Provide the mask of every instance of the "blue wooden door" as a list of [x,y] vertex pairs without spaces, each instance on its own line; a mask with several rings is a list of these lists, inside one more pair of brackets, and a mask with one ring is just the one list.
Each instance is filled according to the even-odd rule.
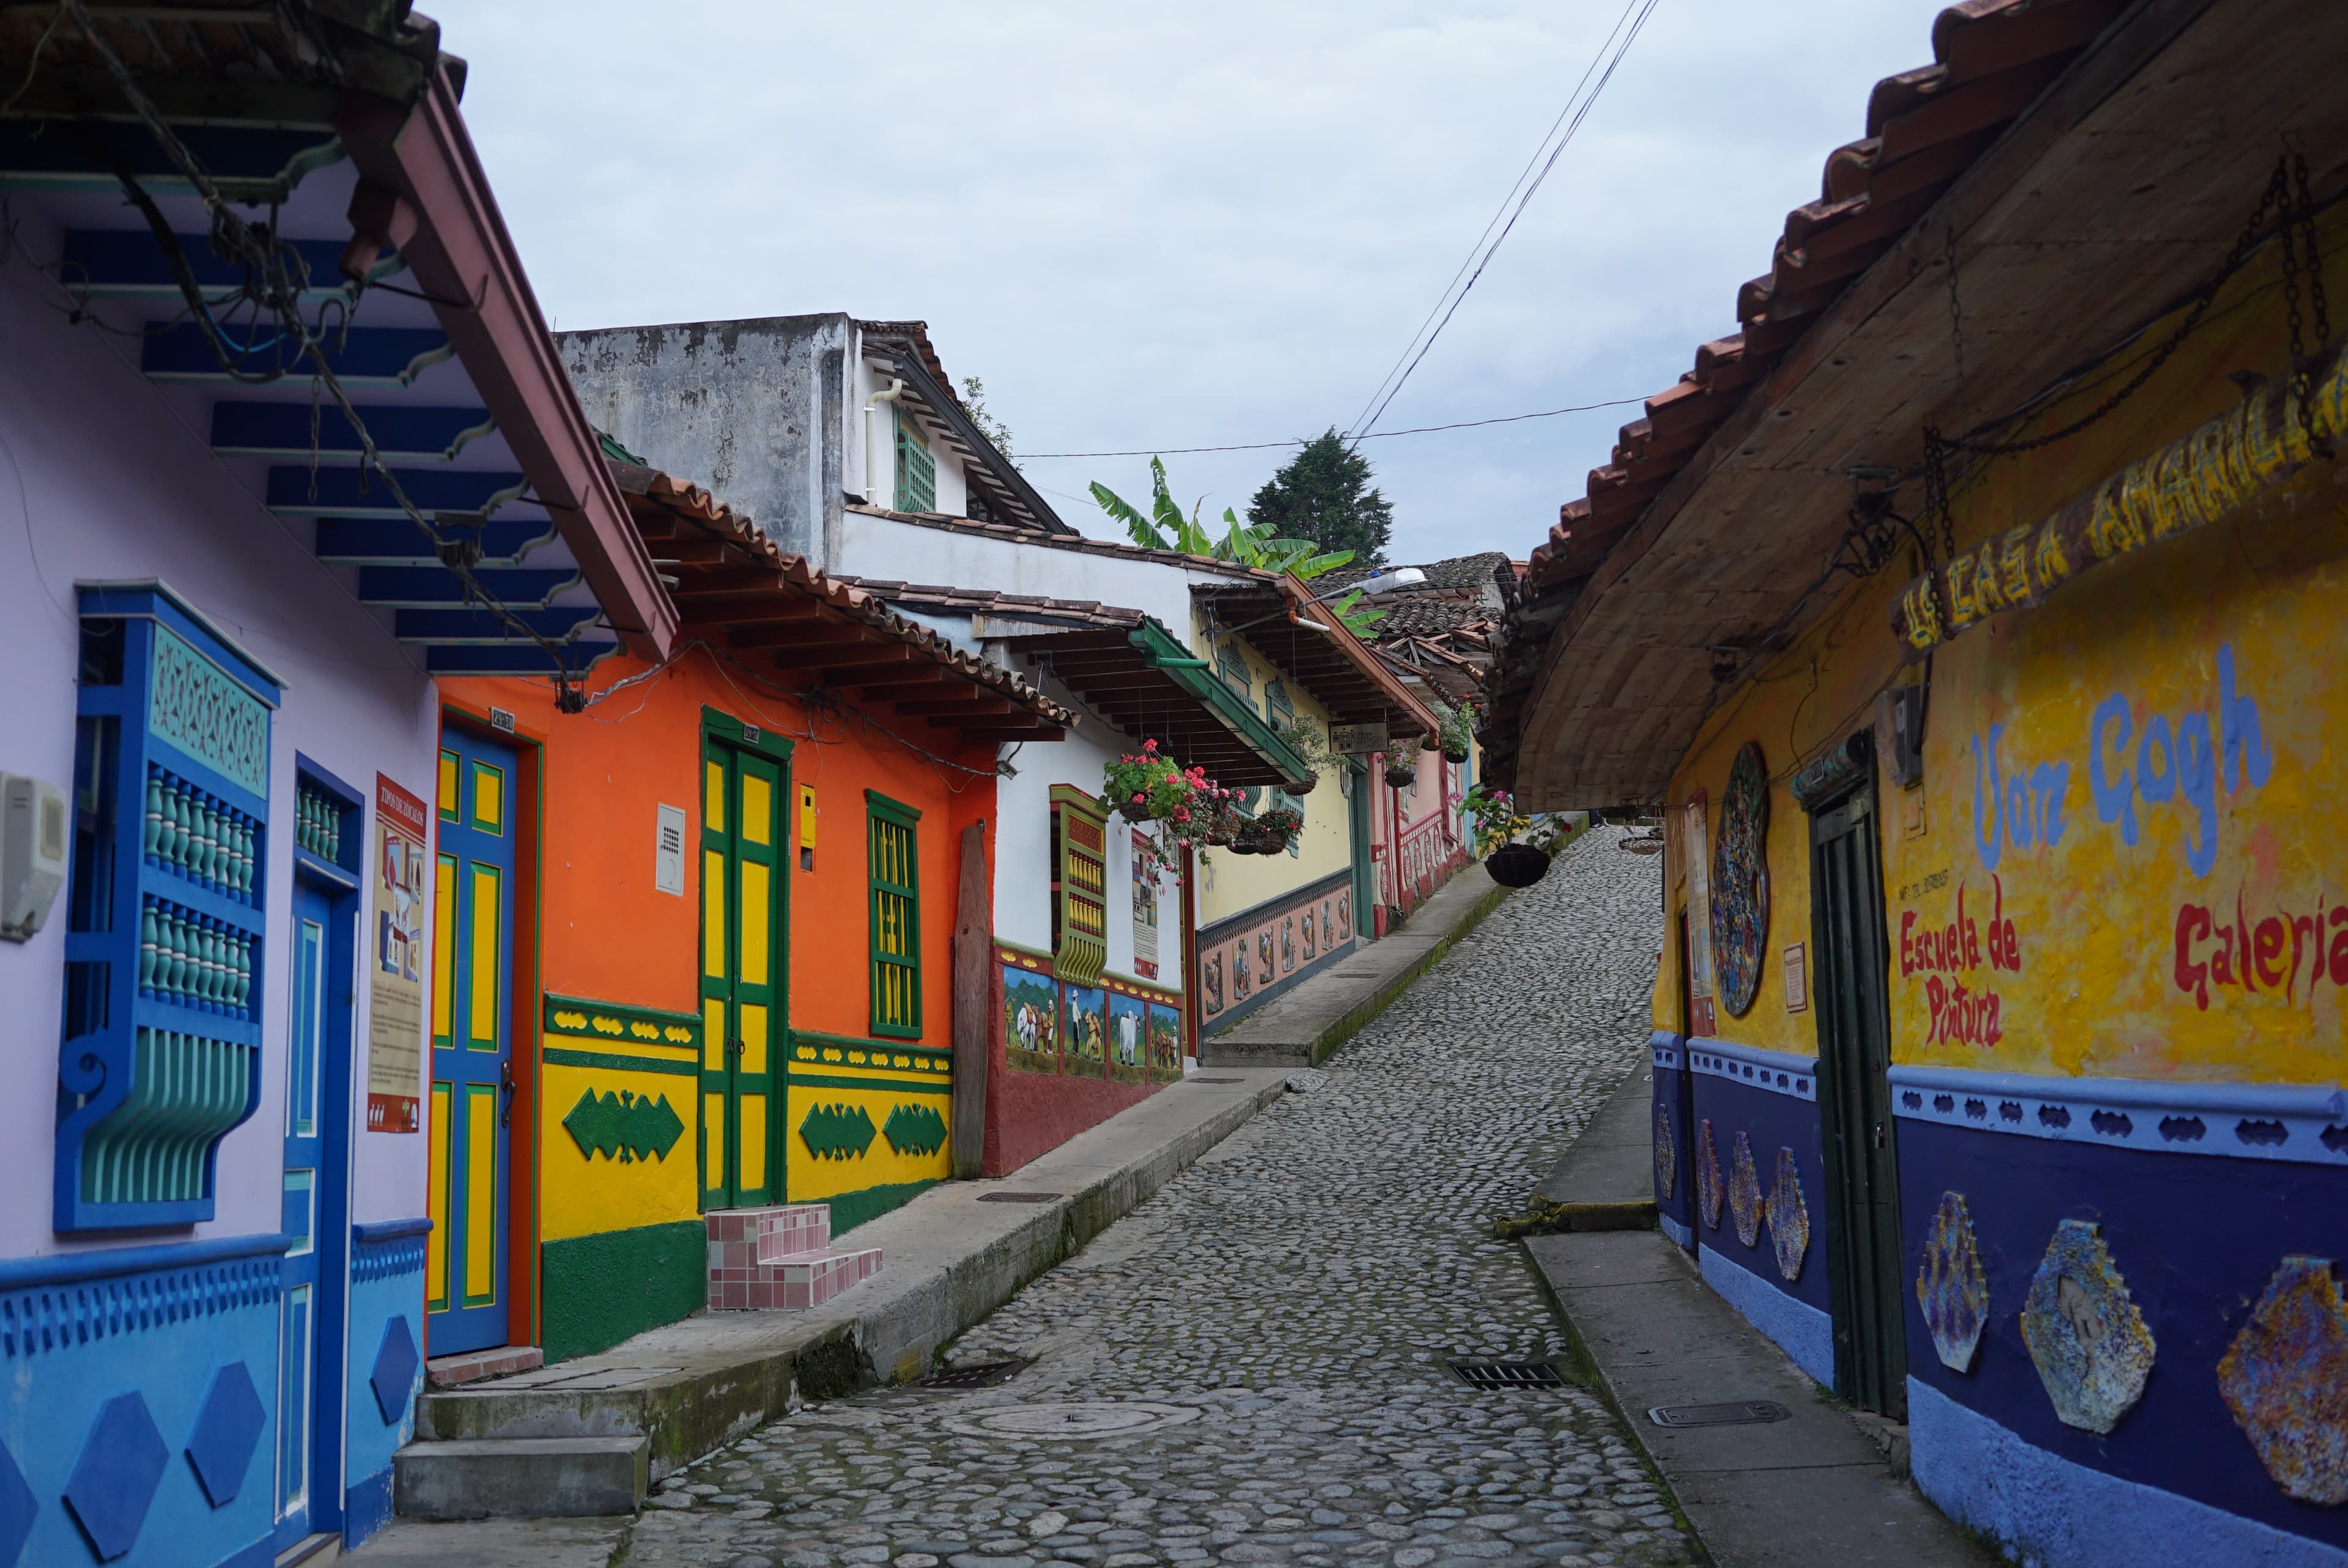
[[330,876],[302,856],[295,873],[289,981],[282,1229],[294,1239],[285,1255],[278,1377],[277,1543],[282,1549],[314,1532],[338,1528],[341,1519],[341,1423],[344,1381],[343,1238],[346,1234],[353,949],[355,897],[348,876]]
[[427,1344],[431,1356],[497,1347],[508,1343],[507,1236],[509,1121],[513,1083],[509,1021],[511,1005],[516,753],[510,746],[452,729],[446,731],[439,760],[432,1031],[430,1215],[434,1223],[427,1265]]

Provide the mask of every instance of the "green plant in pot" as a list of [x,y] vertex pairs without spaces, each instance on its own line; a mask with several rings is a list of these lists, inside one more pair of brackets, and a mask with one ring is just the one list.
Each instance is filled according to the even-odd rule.
[[1439,732],[1440,749],[1447,761],[1456,764],[1466,763],[1470,753],[1477,710],[1472,701],[1455,708],[1442,709],[1442,721]]
[[1406,740],[1395,742],[1383,753],[1384,779],[1388,786],[1396,789],[1408,789],[1416,783],[1416,763],[1411,744]]

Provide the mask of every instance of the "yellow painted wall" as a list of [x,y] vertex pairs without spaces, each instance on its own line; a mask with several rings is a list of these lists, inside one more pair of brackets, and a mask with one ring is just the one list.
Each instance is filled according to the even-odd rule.
[[[1998,614],[1934,652],[1922,784],[1879,793],[1895,1061],[2017,1072],[2253,1082],[2338,1082],[2348,1071],[2348,856],[2337,826],[2348,813],[2348,689],[2339,658],[2348,618],[2348,499],[2337,464],[2319,460],[2295,480],[2218,523],[2113,559],[2057,589],[2042,608]],[[1890,600],[1913,566],[1904,559],[1843,596],[1805,637],[1725,700],[1673,775],[1672,806],[1705,790],[1716,845],[1719,804],[1737,747],[1758,740],[1774,780],[1768,845],[1773,905],[1760,991],[1746,1018],[1716,1017],[1717,1038],[1806,1054],[1816,1051],[1815,1011],[1787,1011],[1780,957],[1787,944],[1809,941],[1807,823],[1785,785],[1796,768],[1866,722],[1877,691],[1921,677],[1889,629]],[[1953,510],[1959,548],[2045,516],[2119,468],[2222,412],[2239,397],[2228,372],[2279,373],[2288,362],[2271,259],[2231,282],[2204,328],[2137,396],[2082,435],[2039,453],[1993,460],[1960,487]],[[1677,954],[1667,927],[1653,1009],[1658,1028],[1677,1027]],[[2100,386],[2044,415],[2039,428],[2067,422],[2101,394]],[[1674,808],[1666,877],[1684,879]],[[2333,266],[2332,289],[2348,286],[2348,267]]]
[[[1201,927],[1272,900],[1350,866],[1349,808],[1334,768],[1326,768],[1315,788],[1303,798],[1304,823],[1296,855],[1243,856],[1219,849],[1201,852],[1207,865],[1200,878],[1197,917]],[[1288,692],[1296,717],[1311,717],[1327,729],[1329,713],[1306,690],[1241,639],[1251,670],[1252,699],[1260,717],[1265,713],[1263,695],[1268,681],[1279,680]],[[1197,640],[1203,657],[1215,658],[1202,633]]]
[[[540,1143],[544,1177],[540,1198],[541,1237],[549,1241],[698,1217],[694,1174],[694,1079],[686,1076],[546,1063],[542,1063]],[[668,1102],[685,1131],[665,1155],[626,1159],[602,1151],[585,1154],[562,1123],[587,1091],[604,1096],[621,1092]]]
[[[792,1202],[818,1202],[865,1189],[942,1180],[951,1175],[951,1061],[944,1053],[889,1048],[885,1042],[794,1039],[789,1055],[786,1127],[798,1130],[820,1106],[863,1112],[874,1132],[863,1153],[845,1158],[820,1155],[796,1130],[788,1143],[787,1186]],[[927,1153],[896,1148],[888,1134],[891,1115],[900,1110],[933,1112],[939,1119],[938,1146]],[[900,1133],[915,1143],[909,1127]]]

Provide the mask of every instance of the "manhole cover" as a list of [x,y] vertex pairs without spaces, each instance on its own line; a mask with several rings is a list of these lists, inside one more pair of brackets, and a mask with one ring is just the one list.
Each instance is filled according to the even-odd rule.
[[966,1435],[1094,1439],[1131,1436],[1192,1420],[1200,1413],[1197,1408],[1140,1402],[1029,1404],[1008,1406],[947,1421],[948,1429]]
[[1650,1408],[1648,1413],[1651,1420],[1660,1427],[1675,1428],[1735,1424],[1767,1424],[1789,1419],[1790,1411],[1781,1404],[1768,1399]]
[[917,1386],[942,1389],[960,1389],[987,1387],[1007,1381],[1030,1363],[1027,1358],[1011,1358],[983,1363],[967,1363],[948,1368],[917,1379]]
[[1469,1387],[1480,1389],[1543,1389],[1563,1388],[1565,1382],[1553,1366],[1547,1362],[1448,1361],[1449,1370]]
[[980,1194],[976,1202],[1033,1204],[1057,1201],[1066,1195],[1063,1194],[1044,1192],[997,1192]]
[[1244,1081],[1235,1078],[1193,1075],[1184,1081],[1195,1084],[1235,1084]]

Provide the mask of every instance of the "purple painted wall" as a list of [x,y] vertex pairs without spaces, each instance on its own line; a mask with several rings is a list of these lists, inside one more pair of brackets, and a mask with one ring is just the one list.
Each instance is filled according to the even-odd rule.
[[[66,784],[75,748],[76,581],[160,578],[288,683],[273,733],[269,869],[263,1087],[261,1109],[221,1145],[216,1219],[194,1227],[197,1237],[278,1230],[290,923],[294,775],[297,750],[370,798],[378,770],[427,800],[433,793],[438,718],[430,682],[298,535],[245,492],[180,411],[135,369],[136,343],[66,320],[67,297],[18,253],[0,267],[0,767]],[[44,930],[29,943],[0,942],[0,1059],[11,1063],[10,1093],[0,1097],[0,1182],[19,1199],[0,1207],[0,1256],[24,1256],[175,1237],[184,1232],[67,1241],[50,1230],[54,1102],[66,926],[62,895]],[[425,1211],[426,1135],[355,1134],[353,1218],[362,1221],[410,1217]],[[353,1126],[363,1127],[366,990],[359,986]],[[55,254],[56,238],[27,230],[22,242],[32,254]],[[286,397],[307,397],[307,384],[286,384]]]

